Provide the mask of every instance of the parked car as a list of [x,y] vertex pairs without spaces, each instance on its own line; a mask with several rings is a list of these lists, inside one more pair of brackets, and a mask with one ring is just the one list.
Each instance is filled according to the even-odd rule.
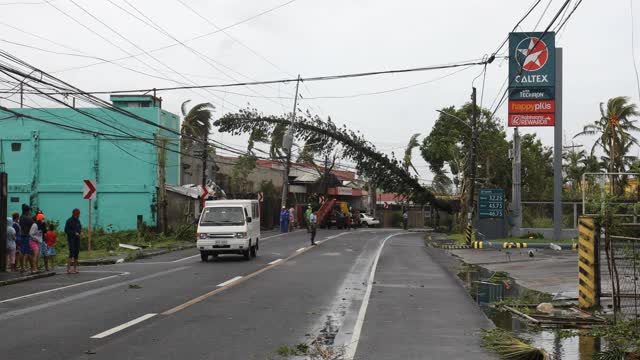
[[379,225],[380,223],[381,222],[377,219],[369,215],[364,213],[360,213],[360,224],[365,227],[373,226],[374,227]]

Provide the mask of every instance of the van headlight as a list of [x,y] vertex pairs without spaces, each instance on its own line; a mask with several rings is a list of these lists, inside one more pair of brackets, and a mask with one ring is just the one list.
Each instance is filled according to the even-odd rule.
[[207,233],[198,233],[198,238],[201,239],[206,239],[208,235]]
[[235,238],[242,239],[247,237],[247,232],[239,232],[235,233]]

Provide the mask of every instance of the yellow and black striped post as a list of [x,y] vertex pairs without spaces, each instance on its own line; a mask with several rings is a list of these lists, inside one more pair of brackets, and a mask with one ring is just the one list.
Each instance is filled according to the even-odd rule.
[[473,240],[473,228],[471,225],[467,225],[465,228],[464,232],[466,243],[469,245],[471,245]]
[[579,307],[583,309],[588,309],[593,307],[599,305],[599,283],[600,279],[598,266],[598,259],[599,253],[596,228],[594,220],[592,217],[581,216],[579,220],[579,240],[578,244],[579,266],[579,284],[578,282]]

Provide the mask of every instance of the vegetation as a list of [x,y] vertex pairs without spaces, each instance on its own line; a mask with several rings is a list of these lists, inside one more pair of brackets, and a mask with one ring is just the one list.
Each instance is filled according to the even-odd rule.
[[604,338],[607,345],[606,350],[593,357],[597,360],[622,359],[636,359],[640,357],[640,321],[622,321],[612,322],[601,326],[597,326],[590,330],[589,335],[596,337],[600,337]]
[[521,360],[549,360],[550,358],[548,354],[542,349],[534,347],[526,340],[516,336],[508,331],[499,328],[489,329],[490,330],[484,329],[483,332],[481,345],[485,348],[499,355],[502,359]]

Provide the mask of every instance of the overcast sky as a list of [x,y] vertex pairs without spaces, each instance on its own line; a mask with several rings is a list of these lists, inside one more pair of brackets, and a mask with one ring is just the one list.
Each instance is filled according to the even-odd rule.
[[[182,0],[208,21],[195,14],[177,0],[154,1],[148,0],[56,0],[51,2],[31,0],[0,0],[0,47],[85,90],[102,90],[161,87],[185,83],[202,85],[254,80],[266,80],[295,77],[298,73],[305,77],[428,66],[481,58],[495,50],[534,1],[514,0],[383,1],[377,0],[299,0],[222,32],[200,37],[287,2],[282,0]],[[481,67],[454,69],[379,76],[367,78],[304,83],[299,107],[361,131],[382,151],[400,153],[412,133],[428,134],[437,116],[436,109],[452,105],[460,106],[469,100],[472,80],[482,71]],[[632,55],[630,1],[584,1],[559,35],[556,44],[564,48],[564,133],[566,146],[584,124],[599,118],[598,103],[614,96],[625,95],[639,102]],[[162,92],[163,108],[179,114],[181,101],[212,102],[218,107],[217,116],[250,104],[267,114],[280,114],[291,111],[295,84],[230,88],[234,94],[217,91],[182,91]],[[484,92],[480,77],[475,84],[486,108],[494,102],[507,75],[508,62],[497,60],[488,67]],[[561,0],[544,0],[522,24],[520,31],[543,30],[562,4]],[[96,63],[95,59],[48,53],[5,42],[7,41],[63,52],[115,59],[175,44],[173,47],[117,62],[121,65],[151,74],[155,77],[140,74],[111,63],[80,67]],[[553,128],[530,128],[523,132],[536,132],[548,146],[553,142]],[[329,99],[309,99],[314,97],[345,96],[415,86],[406,89],[377,95]],[[426,164],[417,150],[413,156],[422,178],[431,179]],[[636,47],[640,46],[640,3],[636,3],[633,12],[636,16]],[[216,139],[243,147],[243,139],[216,135]],[[146,25],[115,5],[120,6],[148,23],[152,21],[166,33]],[[505,104],[496,112],[506,126],[506,108]],[[67,48],[22,32],[17,29],[55,41]],[[590,147],[591,139],[578,139],[574,142]],[[13,103],[1,100],[0,105],[15,107]],[[106,39],[89,31],[72,19],[83,24]],[[95,17],[116,31],[121,37],[100,23]],[[137,13],[130,5],[144,14],[148,19]]]

